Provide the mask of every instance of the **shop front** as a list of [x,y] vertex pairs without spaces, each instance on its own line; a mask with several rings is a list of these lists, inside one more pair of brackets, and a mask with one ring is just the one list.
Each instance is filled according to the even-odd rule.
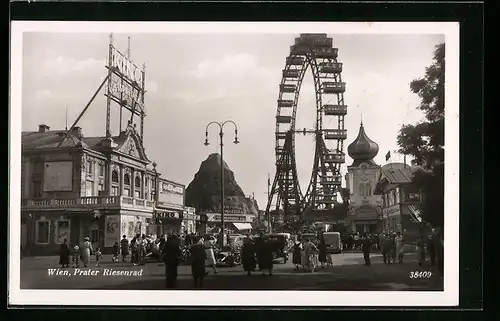
[[178,235],[182,234],[183,230],[182,227],[183,215],[182,211],[178,210],[160,210],[156,209],[153,215],[152,222],[151,226],[155,226],[151,230],[156,236],[177,234]]
[[[256,217],[254,215],[238,214],[224,214],[224,227],[228,234],[243,234],[250,233],[252,229],[252,223]],[[207,231],[216,229],[220,230],[221,224],[221,218],[222,218],[220,213],[205,213],[207,218]]]
[[363,205],[353,210],[355,211],[348,218],[348,223],[350,231],[356,233],[362,234],[367,233],[380,233],[383,229],[382,211],[381,211],[380,207],[371,205]]

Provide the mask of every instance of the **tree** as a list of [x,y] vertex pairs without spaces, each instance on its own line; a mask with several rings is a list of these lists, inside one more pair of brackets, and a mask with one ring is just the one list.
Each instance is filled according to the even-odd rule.
[[398,134],[398,140],[399,152],[414,157],[412,164],[417,165],[419,169],[415,172],[412,183],[421,190],[424,197],[422,204],[422,208],[424,219],[434,225],[443,226],[444,214],[444,126],[445,121],[444,114],[445,57],[445,45],[443,43],[436,46],[432,64],[426,68],[426,72],[423,78],[413,80],[410,84],[411,91],[420,97],[420,104],[417,108],[424,112],[425,118],[415,125],[403,125]]

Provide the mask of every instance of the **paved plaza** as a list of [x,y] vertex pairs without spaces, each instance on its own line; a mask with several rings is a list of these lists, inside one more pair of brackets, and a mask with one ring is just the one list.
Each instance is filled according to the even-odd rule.
[[[250,277],[246,275],[241,266],[230,267],[219,267],[216,275],[211,272],[205,279],[204,290],[327,290],[350,291],[443,291],[443,279],[439,274],[436,268],[429,265],[418,266],[414,254],[406,255],[404,264],[384,264],[380,254],[371,254],[372,265],[368,266],[364,265],[362,253],[343,253],[334,256],[334,266],[329,268],[320,268],[314,273],[295,271],[294,267],[290,261],[286,264],[275,262],[273,276],[263,276],[257,271]],[[93,267],[95,263],[90,265],[90,270],[98,275],[83,275],[86,269],[80,267],[79,275],[75,275],[75,269],[71,268],[67,269],[69,275],[49,276],[49,269],[57,268],[58,257],[25,258],[21,260],[21,278],[20,285],[21,289],[73,289],[128,290],[159,290],[164,289],[164,264],[157,262],[151,262],[143,266],[133,266],[129,263],[117,263],[111,262],[111,257],[105,256],[100,268]],[[179,275],[177,289],[194,289],[190,266],[183,265],[179,267]],[[118,276],[104,276],[106,268],[108,273],[114,271],[137,271],[142,275]],[[433,275],[419,278],[410,278],[410,273],[418,271],[425,272],[431,271]]]

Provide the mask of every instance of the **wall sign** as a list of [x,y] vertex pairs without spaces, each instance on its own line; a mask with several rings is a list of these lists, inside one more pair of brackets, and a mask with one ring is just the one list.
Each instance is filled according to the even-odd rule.
[[385,208],[381,211],[383,211],[383,215],[389,215],[387,216],[396,215],[400,214],[400,206],[398,205],[394,205],[387,208]]
[[170,183],[163,182],[161,185],[162,189],[162,191],[179,194],[184,194],[184,188],[181,186]]
[[[224,221],[229,223],[230,222],[235,222],[233,223],[242,222],[246,222],[250,223],[254,221],[253,220],[252,216],[248,215],[226,215],[225,213],[224,217]],[[207,218],[209,223],[210,222],[221,222],[221,214],[213,213],[206,213]]]

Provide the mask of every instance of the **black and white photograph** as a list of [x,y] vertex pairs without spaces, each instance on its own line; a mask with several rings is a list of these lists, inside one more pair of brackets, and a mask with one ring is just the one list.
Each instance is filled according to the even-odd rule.
[[[100,305],[114,304],[189,305],[194,297],[200,305],[334,306],[339,305],[458,305],[458,202],[459,194],[458,23],[445,22],[309,23],[173,23],[49,22],[14,22],[12,26],[9,274],[10,300],[17,304]],[[146,296],[145,302],[136,302],[130,292]]]

